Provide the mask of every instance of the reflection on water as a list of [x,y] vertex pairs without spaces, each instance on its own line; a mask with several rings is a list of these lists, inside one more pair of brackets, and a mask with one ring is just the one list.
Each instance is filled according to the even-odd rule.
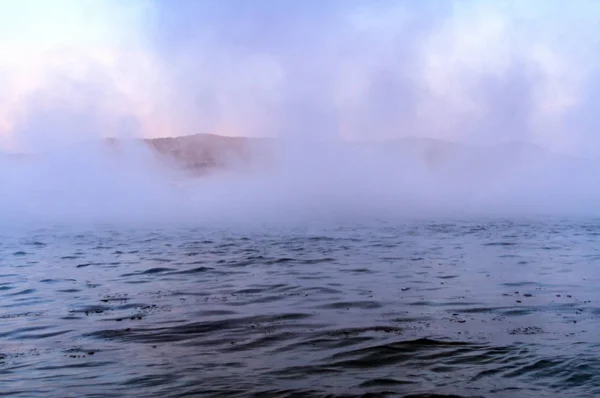
[[592,222],[486,222],[357,225],[311,231],[289,228],[250,233],[210,230],[126,230],[107,227],[91,231],[55,229],[0,234],[0,394],[13,397],[234,396],[280,397],[391,396],[441,394],[490,397],[593,396],[600,394],[600,331],[598,286],[600,259],[600,226]]

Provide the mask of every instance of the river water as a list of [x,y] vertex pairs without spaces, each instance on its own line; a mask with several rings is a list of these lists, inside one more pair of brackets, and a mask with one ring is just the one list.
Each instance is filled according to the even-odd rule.
[[454,222],[386,222],[325,227],[291,226],[248,231],[210,228],[183,228],[143,229],[103,226],[90,229],[60,228],[3,230],[0,236],[0,395],[14,397],[282,397],[427,396],[431,394],[482,397],[598,396],[600,392],[600,220],[486,220]]

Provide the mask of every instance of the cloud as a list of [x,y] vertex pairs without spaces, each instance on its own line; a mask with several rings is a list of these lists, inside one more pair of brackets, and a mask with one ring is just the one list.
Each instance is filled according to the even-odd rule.
[[[63,1],[44,6],[53,17],[49,23],[35,25],[38,17],[4,1],[0,5],[37,29],[27,35],[14,24],[4,28],[9,33],[0,45],[10,50],[0,81],[11,99],[4,99],[0,127],[16,136],[15,120],[22,124],[24,107],[39,107],[39,100],[31,101],[42,92],[65,91],[56,75],[56,68],[72,76],[74,59],[84,60],[76,69],[94,68],[103,72],[74,75],[80,88],[87,83],[93,92],[110,79],[111,100],[98,95],[94,107],[106,109],[105,102],[119,104],[118,114],[125,114],[138,125],[139,135],[159,136],[206,132],[230,135],[273,135],[306,139],[321,138],[385,139],[416,135],[479,143],[491,143],[515,140],[534,142],[563,152],[585,153],[599,143],[595,113],[598,60],[595,27],[600,20],[600,6],[594,1],[567,2],[561,1],[373,1],[351,0],[284,2],[273,0],[244,1],[182,0],[176,2],[142,1],[124,3],[111,0],[95,6],[94,19],[85,18],[86,7],[97,3],[68,8]],[[81,57],[55,57],[56,52],[86,55]]]
[[598,46],[591,33],[599,18],[589,14],[598,7],[592,1],[574,4],[557,1],[531,2],[459,1],[453,2],[367,1],[283,3],[272,1],[245,2],[183,1],[174,6],[159,5],[153,27],[155,50],[172,85],[168,97],[183,116],[193,114],[186,125],[187,129],[219,129],[223,124],[242,134],[268,133],[302,135],[344,134],[349,137],[376,138],[413,134],[479,142],[510,140],[532,141],[566,151],[580,150],[584,131],[573,131],[570,116],[581,110],[590,98],[584,88],[596,78],[597,60],[587,54]]
[[31,148],[114,134],[114,120],[126,114],[137,123],[144,123],[145,115],[151,114],[146,87],[154,72],[150,62],[151,54],[144,49],[142,17],[144,8],[143,2],[131,3],[127,6],[112,0],[100,2],[85,0],[78,2],[59,0],[50,3],[42,0],[27,0],[19,3],[2,0],[0,6],[0,87],[3,93],[0,104],[0,149],[26,150]]

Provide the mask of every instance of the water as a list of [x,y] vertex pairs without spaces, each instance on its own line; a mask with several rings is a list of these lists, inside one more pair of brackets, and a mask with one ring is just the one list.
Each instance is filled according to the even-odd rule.
[[91,230],[60,228],[0,233],[0,395],[15,397],[176,397],[180,396],[275,397],[397,396],[435,394],[490,397],[593,396],[600,394],[600,312],[598,286],[600,259],[600,224],[596,221],[543,220],[527,221],[479,221],[451,223],[420,222],[338,226],[334,228],[272,228],[251,232],[203,228],[150,230],[101,227]]

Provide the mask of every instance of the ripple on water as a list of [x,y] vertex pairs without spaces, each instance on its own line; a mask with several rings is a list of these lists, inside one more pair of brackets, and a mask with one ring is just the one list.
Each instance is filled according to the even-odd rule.
[[253,234],[205,230],[112,230],[107,225],[92,231],[41,230],[27,236],[15,235],[0,243],[0,335],[5,343],[0,348],[0,377],[4,394],[15,397],[114,396],[317,397],[417,397],[596,396],[600,379],[600,361],[594,353],[600,348],[597,290],[595,273],[597,228],[589,223],[464,222],[458,223],[410,223],[395,225],[338,227],[309,235],[290,230],[267,230]]

